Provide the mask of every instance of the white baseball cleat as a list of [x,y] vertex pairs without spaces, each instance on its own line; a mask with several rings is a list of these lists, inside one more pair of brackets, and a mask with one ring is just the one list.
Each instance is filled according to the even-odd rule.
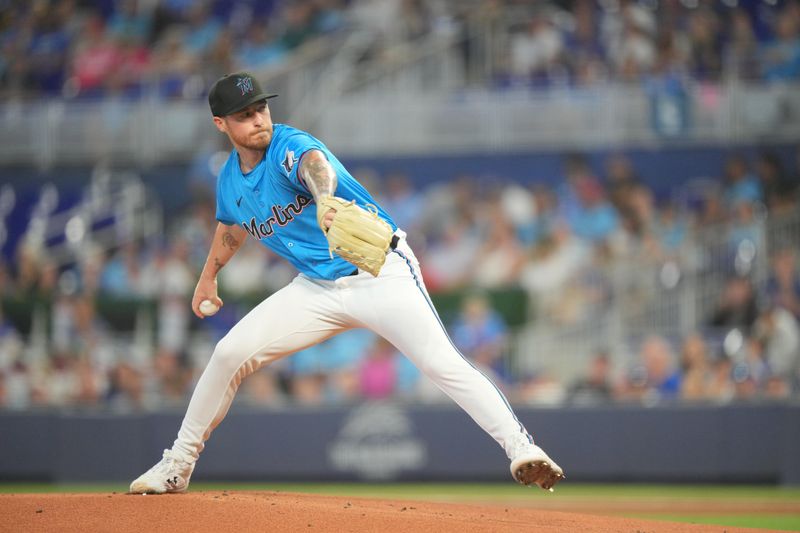
[[552,491],[554,486],[565,477],[563,471],[540,447],[528,442],[521,442],[515,446],[512,455],[510,469],[515,480],[526,486],[536,485],[543,489]]
[[194,463],[189,463],[182,460],[170,450],[164,450],[162,458],[159,462],[130,484],[130,494],[157,494],[186,492],[194,467]]

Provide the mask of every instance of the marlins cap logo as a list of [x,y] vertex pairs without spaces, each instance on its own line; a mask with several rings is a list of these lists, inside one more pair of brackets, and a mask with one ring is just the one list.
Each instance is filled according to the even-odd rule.
[[241,94],[244,95],[254,91],[252,79],[249,77],[240,77],[236,83],[236,86],[241,90]]

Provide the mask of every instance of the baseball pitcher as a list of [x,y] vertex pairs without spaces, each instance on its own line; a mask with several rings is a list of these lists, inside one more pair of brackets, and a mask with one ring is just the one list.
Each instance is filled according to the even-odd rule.
[[367,327],[391,342],[502,446],[511,461],[511,475],[520,483],[550,489],[564,477],[563,471],[533,440],[499,389],[457,350],[441,322],[425,288],[418,261],[406,241],[405,234],[322,142],[305,132],[272,121],[266,100],[277,95],[264,93],[255,77],[246,71],[220,77],[210,89],[209,102],[215,126],[230,139],[233,148],[218,178],[216,196],[216,231],[191,303],[194,313],[201,318],[224,305],[217,293],[217,275],[249,236],[294,264],[300,274],[293,281],[256,306],[220,340],[197,384],[173,447],[164,451],[161,461],[131,483],[130,493],[169,493],[186,491],[196,462],[211,432],[223,420],[242,380],[262,367],[351,328]]

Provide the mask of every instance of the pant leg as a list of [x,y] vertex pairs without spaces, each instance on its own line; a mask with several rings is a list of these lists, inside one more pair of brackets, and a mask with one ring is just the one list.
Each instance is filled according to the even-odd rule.
[[450,339],[429,298],[422,279],[417,261],[409,247],[402,240],[398,249],[390,254],[378,278],[372,278],[363,274],[351,281],[350,297],[346,300],[345,307],[359,323],[371,329],[388,340],[474,419],[478,425],[493,437],[510,456],[512,446],[523,438],[533,441],[516,416],[502,392],[461,354]]
[[348,327],[342,317],[341,308],[334,292],[299,275],[288,285],[259,304],[236,324],[217,345],[195,388],[173,448],[187,459],[197,459],[211,433],[226,415],[241,382],[247,376],[271,362],[318,343]]

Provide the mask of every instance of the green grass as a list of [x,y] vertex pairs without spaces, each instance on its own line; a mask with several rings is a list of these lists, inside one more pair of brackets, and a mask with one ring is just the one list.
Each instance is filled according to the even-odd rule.
[[793,531],[800,531],[800,514],[747,514],[725,515],[670,514],[652,513],[638,513],[625,515],[646,519],[699,524],[721,525],[735,527],[741,527]]
[[[574,503],[579,510],[581,504],[599,501],[619,502],[654,501],[664,502],[666,509],[671,501],[709,502],[709,514],[685,513],[641,512],[625,513],[626,516],[660,520],[739,527],[764,528],[779,530],[800,531],[800,512],[783,514],[766,511],[760,514],[751,513],[719,514],[713,510],[713,502],[720,501],[727,503],[739,501],[749,504],[761,502],[792,504],[800,505],[800,489],[769,486],[730,485],[692,485],[592,484],[566,483],[559,486],[554,495],[520,487],[512,483],[485,484],[475,483],[413,483],[401,484],[347,483],[252,483],[230,482],[193,482],[191,488],[194,492],[222,490],[295,492],[344,496],[485,503],[504,501],[511,503],[527,501],[533,498],[556,499],[561,503]],[[38,483],[0,483],[0,493],[127,492],[127,483],[52,484]]]
[[[558,486],[554,495],[523,488],[513,483],[341,483],[281,483],[205,482],[192,482],[191,491],[228,490],[257,490],[374,497],[421,498],[482,498],[488,496],[500,498],[530,498],[533,492],[544,497],[558,497],[564,499],[583,499],[587,498],[620,499],[643,498],[708,500],[729,499],[739,499],[750,501],[754,499],[775,500],[800,503],[800,487],[789,488],[763,485],[681,485],[605,484],[564,483]],[[0,482],[0,493],[65,492],[127,492],[127,483],[79,483],[65,484]]]

